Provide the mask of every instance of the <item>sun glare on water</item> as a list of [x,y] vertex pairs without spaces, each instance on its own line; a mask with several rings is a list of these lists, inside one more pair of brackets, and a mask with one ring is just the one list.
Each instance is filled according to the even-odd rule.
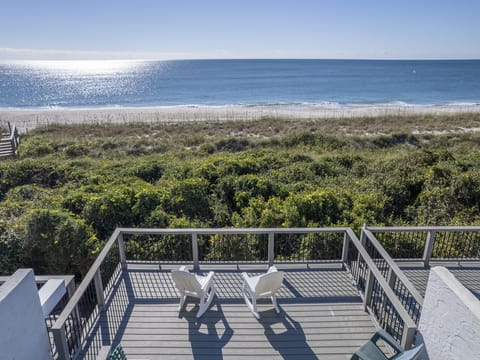
[[34,93],[45,106],[65,106],[72,102],[79,106],[97,104],[112,106],[126,102],[124,98],[140,93],[144,90],[143,75],[153,63],[148,61],[138,60],[40,60],[36,61],[18,61],[10,64],[19,81],[31,81],[33,89],[37,89]]
[[144,66],[145,62],[143,61],[127,60],[61,60],[49,61],[43,60],[41,61],[26,61],[19,64],[30,68],[34,70],[62,75],[105,75],[123,73],[135,71]]

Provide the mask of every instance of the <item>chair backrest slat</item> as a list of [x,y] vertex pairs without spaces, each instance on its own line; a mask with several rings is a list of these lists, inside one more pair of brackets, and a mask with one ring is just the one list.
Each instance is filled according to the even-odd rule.
[[284,271],[274,271],[260,276],[259,280],[255,288],[255,294],[258,295],[263,294],[269,292],[273,294],[275,292],[281,287],[284,275]]
[[176,286],[180,291],[185,292],[183,291],[195,292],[199,294],[201,291],[201,285],[196,278],[195,275],[186,271],[178,270],[174,270],[176,271],[172,271],[172,277],[174,281]]

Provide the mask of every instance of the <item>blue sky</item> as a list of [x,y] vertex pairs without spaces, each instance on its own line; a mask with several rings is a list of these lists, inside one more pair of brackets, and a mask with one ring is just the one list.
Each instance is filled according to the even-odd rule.
[[0,59],[110,59],[133,58],[177,59],[206,58],[340,58],[387,59],[480,58],[480,1],[475,0],[293,0],[132,0],[0,0]]

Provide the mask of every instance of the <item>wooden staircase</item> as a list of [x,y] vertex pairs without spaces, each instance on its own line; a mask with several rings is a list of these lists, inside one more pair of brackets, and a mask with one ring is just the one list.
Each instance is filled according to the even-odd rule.
[[8,126],[10,133],[5,136],[3,133],[0,142],[0,160],[18,156],[17,148],[20,142],[20,138],[16,126],[11,127],[10,123],[8,123]]

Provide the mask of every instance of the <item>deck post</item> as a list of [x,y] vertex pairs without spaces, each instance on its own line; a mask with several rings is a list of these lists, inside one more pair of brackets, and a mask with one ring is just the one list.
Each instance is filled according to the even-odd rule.
[[67,284],[66,285],[68,297],[69,300],[73,295],[76,289],[75,282],[74,278]]
[[428,267],[429,265],[430,260],[433,248],[434,241],[435,241],[436,232],[434,231],[428,231],[423,257],[423,263],[424,267]]
[[369,267],[367,275],[367,279],[365,288],[364,301],[364,310],[367,311],[368,306],[371,301],[373,291],[374,275],[370,268]]
[[412,347],[416,331],[416,327],[412,327],[408,326],[405,323],[405,327],[403,335],[401,341],[401,345],[405,350],[409,350]]
[[122,269],[125,270],[127,269],[126,257],[125,250],[125,246],[122,233],[119,233],[117,239],[119,251],[119,255]]
[[66,337],[65,328],[65,324],[63,324],[61,328],[54,328],[52,329],[54,340],[55,346],[57,353],[58,357],[56,358],[59,360],[70,360],[70,356]]
[[345,268],[348,260],[349,242],[349,237],[346,231],[344,235],[344,236],[342,252],[342,266]]
[[274,265],[274,236],[275,234],[272,232],[268,233],[268,263],[269,267]]
[[391,289],[394,289],[397,277],[397,276],[393,270],[394,269],[390,267],[389,271],[388,272],[387,280],[388,284]]
[[365,228],[366,230],[366,225],[364,224],[362,228],[361,234],[360,235],[360,239],[359,239],[361,244],[364,248],[366,243],[366,238],[367,238],[365,233],[364,230]]
[[198,244],[198,240],[197,233],[192,233],[192,251],[193,263],[193,267],[194,271],[198,271],[199,269],[199,259]]
[[94,276],[94,282],[96,294],[97,302],[100,310],[103,310],[105,304],[104,291],[101,275],[100,269],[97,269]]

